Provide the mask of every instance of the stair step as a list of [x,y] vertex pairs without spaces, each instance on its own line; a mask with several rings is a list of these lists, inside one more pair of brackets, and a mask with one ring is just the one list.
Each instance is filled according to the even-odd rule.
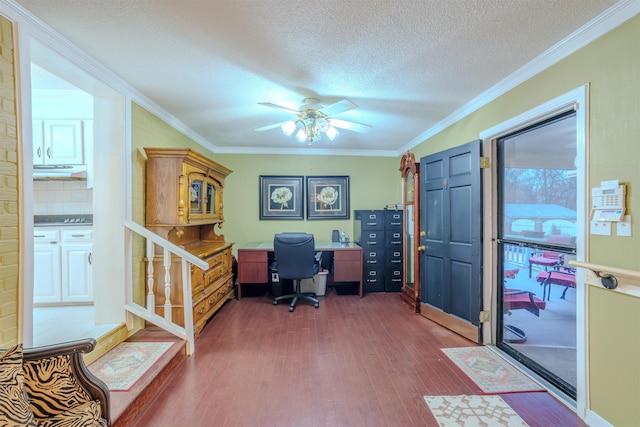
[[177,342],[159,358],[159,359],[129,391],[110,391],[110,407],[112,427],[118,427],[131,426],[146,409],[148,405],[156,396],[175,367],[186,358],[186,341],[182,340],[159,328],[152,326],[138,332],[125,341],[130,342]]

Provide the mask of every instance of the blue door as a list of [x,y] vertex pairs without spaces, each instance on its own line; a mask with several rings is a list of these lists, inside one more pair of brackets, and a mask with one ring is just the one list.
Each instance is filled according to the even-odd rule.
[[478,140],[463,145],[421,158],[420,165],[421,188],[420,237],[421,261],[421,311],[423,315],[476,342],[481,342],[480,313],[482,306],[482,204],[480,159],[482,141]]

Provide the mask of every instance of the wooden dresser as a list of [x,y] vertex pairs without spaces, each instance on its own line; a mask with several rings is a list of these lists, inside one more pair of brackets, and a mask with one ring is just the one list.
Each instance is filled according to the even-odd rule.
[[[223,206],[224,180],[231,170],[190,149],[144,148],[147,155],[146,210],[146,227],[152,231],[206,262],[209,267],[206,271],[192,265],[191,272],[193,323],[196,337],[200,333],[207,321],[228,300],[234,298],[233,285],[231,243],[225,241],[224,236],[215,232],[220,229],[224,221]],[[170,273],[173,319],[183,327],[184,306],[179,285],[182,281],[180,259],[172,259]],[[157,254],[154,259],[154,283],[165,283],[162,254]],[[156,286],[155,293],[156,314],[164,315],[165,294],[162,286]]]

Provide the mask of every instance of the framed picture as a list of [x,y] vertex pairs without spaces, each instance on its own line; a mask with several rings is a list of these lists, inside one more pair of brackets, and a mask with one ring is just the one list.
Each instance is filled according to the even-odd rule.
[[349,176],[306,176],[307,198],[307,219],[350,219],[349,198]]
[[280,219],[285,220],[303,220],[304,189],[302,176],[264,176],[260,175],[260,220],[276,220]]

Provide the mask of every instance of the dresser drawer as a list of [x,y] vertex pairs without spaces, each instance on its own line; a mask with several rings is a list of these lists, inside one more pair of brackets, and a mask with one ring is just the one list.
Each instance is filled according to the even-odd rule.
[[207,300],[203,299],[195,305],[193,307],[193,322],[196,323],[204,317],[208,310],[207,304]]
[[228,296],[231,291],[232,293],[233,287],[232,280],[227,280],[223,285],[219,287],[210,295],[206,296],[207,307],[207,311],[213,309],[217,304]]

